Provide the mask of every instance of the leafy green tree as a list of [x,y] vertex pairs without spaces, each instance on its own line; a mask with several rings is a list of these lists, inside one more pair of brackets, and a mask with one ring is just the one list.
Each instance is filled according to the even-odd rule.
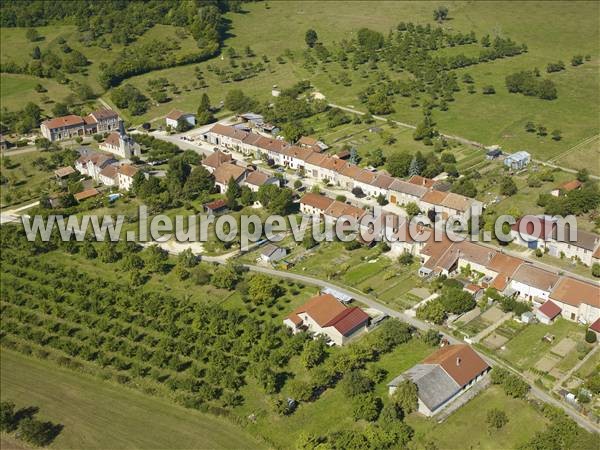
[[305,130],[301,122],[297,121],[292,121],[294,122],[289,122],[283,125],[281,132],[281,134],[287,141],[292,142],[296,142],[304,133],[305,135]]
[[25,441],[35,446],[46,446],[52,441],[58,432],[57,426],[49,422],[44,422],[31,418],[24,418],[19,422],[18,431],[19,437]]
[[321,339],[313,339],[315,340],[310,340],[305,343],[304,348],[300,356],[302,362],[305,367],[309,369],[317,366],[323,362],[327,354],[325,342]]
[[434,329],[430,329],[423,333],[421,337],[424,342],[431,346],[436,347],[439,345],[441,339],[441,335],[440,334],[437,330]]
[[185,180],[183,188],[183,196],[187,199],[192,200],[197,198],[203,194],[209,194],[214,188],[214,177],[204,166],[198,166],[193,169],[187,179]]
[[250,299],[256,304],[270,304],[277,298],[282,295],[282,289],[276,281],[266,275],[258,274],[251,277],[249,283],[248,294]]
[[364,420],[372,422],[377,420],[383,404],[380,398],[370,393],[365,394],[361,394],[353,399],[353,418],[356,420]]
[[214,115],[213,115],[209,97],[206,93],[203,93],[200,102],[197,112],[197,125],[204,125],[215,121]]
[[597,338],[596,333],[592,330],[588,329],[586,332],[585,337],[585,341],[588,343],[592,344],[596,342]]
[[235,89],[228,92],[225,99],[224,106],[229,110],[236,113],[240,113],[247,112],[251,110],[256,106],[256,102],[252,99],[244,94],[242,90],[238,89]]
[[426,320],[438,325],[442,324],[445,320],[447,316],[444,306],[439,299],[434,299],[426,304],[419,307],[416,312],[416,317],[422,320]]
[[340,387],[342,391],[348,397],[353,397],[373,391],[373,384],[372,380],[361,372],[357,370],[353,370],[346,373],[340,383]]
[[409,153],[405,152],[397,152],[399,153],[394,153],[388,157],[386,167],[391,176],[396,177],[404,177],[408,175],[410,165],[413,158]]
[[168,254],[166,250],[155,244],[148,247],[144,252],[146,255],[146,266],[150,272],[161,273],[166,271],[166,264],[168,260]]
[[502,195],[511,196],[517,193],[518,189],[514,181],[511,177],[504,177],[501,182],[500,187],[500,192]]
[[393,401],[400,407],[403,412],[405,416],[418,409],[418,401],[417,388],[416,384],[409,380],[406,380],[399,384],[396,390],[393,395]]
[[471,294],[465,291],[461,288],[444,288],[439,298],[443,305],[446,312],[449,312],[455,314],[461,314],[471,310],[476,307],[476,302]]
[[313,236],[312,232],[306,232],[304,236],[302,241],[302,245],[305,249],[309,249],[317,245],[317,242]]
[[13,431],[16,427],[18,422],[15,412],[15,403],[8,401],[2,401],[0,404],[0,431],[5,432],[9,432]]
[[231,264],[225,264],[227,265],[222,265],[217,269],[216,269],[211,278],[211,282],[215,287],[232,290],[240,279],[240,275],[239,272],[235,266]]
[[121,254],[117,250],[116,244],[109,242],[105,242],[101,245],[99,254],[101,261],[105,263],[113,263],[117,261],[121,258]]
[[310,401],[314,394],[314,389],[311,383],[306,381],[297,379],[292,379],[288,384],[288,390],[292,398],[296,400],[303,401]]
[[305,41],[308,47],[313,48],[318,41],[318,36],[315,30],[311,29],[308,29],[305,34]]
[[241,194],[241,189],[237,182],[232,177],[229,181],[227,186],[226,197],[228,208],[234,210],[237,208],[237,201]]
[[556,129],[552,131],[551,136],[552,134],[552,139],[556,141],[560,141],[562,138],[562,133],[560,130]]
[[449,10],[446,6],[438,6],[433,12],[433,19],[441,23],[442,22],[448,18]]
[[593,276],[599,278],[600,278],[600,263],[595,263],[592,265],[592,269],[591,271]]

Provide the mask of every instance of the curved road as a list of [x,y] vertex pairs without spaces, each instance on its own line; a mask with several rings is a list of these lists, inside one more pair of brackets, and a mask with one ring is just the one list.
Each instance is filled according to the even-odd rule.
[[[296,281],[306,284],[327,288],[335,289],[354,298],[370,307],[378,309],[390,315],[408,323],[420,330],[438,329],[432,325],[409,316],[401,312],[391,309],[380,303],[353,290],[350,290],[324,280],[304,275],[254,265],[244,264],[244,266],[251,271]],[[600,428],[568,405],[558,400],[543,390],[530,383],[530,393],[534,396],[543,401],[561,409],[583,428],[592,433],[600,433]],[[490,366],[500,366],[522,377],[523,375],[506,363],[489,354],[482,355]],[[210,258],[204,257],[203,260],[208,262],[225,263],[227,258]],[[458,344],[463,342],[444,332],[444,336],[453,344]],[[234,256],[231,252],[228,257]]]

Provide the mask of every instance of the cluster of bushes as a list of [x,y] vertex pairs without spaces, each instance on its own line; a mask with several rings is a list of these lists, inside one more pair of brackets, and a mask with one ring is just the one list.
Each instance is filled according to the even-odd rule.
[[443,323],[449,314],[462,314],[475,308],[476,302],[473,297],[469,292],[463,290],[461,283],[454,280],[446,280],[443,286],[439,297],[428,302],[417,309],[416,317],[422,320],[426,320],[438,325]]
[[35,446],[46,446],[50,444],[62,430],[63,426],[48,421],[44,422],[33,417],[40,410],[36,407],[27,407],[16,410],[14,402],[8,401],[2,401],[0,404],[0,431],[7,433],[14,433],[17,438]]
[[552,100],[557,98],[557,90],[553,82],[548,79],[539,79],[533,71],[520,71],[507,76],[505,80],[506,86],[509,92],[514,93],[521,93],[527,96],[535,96],[541,99]]
[[501,386],[506,394],[514,398],[525,398],[525,397],[529,391],[530,387],[521,377],[512,373],[505,369],[496,366],[491,373],[491,380],[492,384],[499,385]]

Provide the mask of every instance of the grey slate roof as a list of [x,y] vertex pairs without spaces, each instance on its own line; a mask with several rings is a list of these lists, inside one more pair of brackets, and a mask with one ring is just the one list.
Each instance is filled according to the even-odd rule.
[[390,190],[400,193],[404,193],[410,195],[420,198],[424,196],[429,190],[428,188],[410,183],[402,180],[396,179],[389,187]]
[[396,386],[405,379],[409,379],[417,385],[419,398],[427,407],[432,412],[462,389],[448,374],[442,367],[436,364],[419,364],[414,366],[390,382],[387,386]]

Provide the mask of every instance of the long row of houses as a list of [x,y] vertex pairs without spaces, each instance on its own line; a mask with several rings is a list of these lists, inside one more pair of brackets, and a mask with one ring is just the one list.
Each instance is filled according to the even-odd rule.
[[589,266],[595,263],[600,263],[600,238],[597,234],[578,229],[575,238],[571,240],[567,229],[562,237],[559,232],[559,222],[556,217],[527,215],[520,218],[511,228],[511,234],[516,244],[533,249],[539,249],[554,257],[563,257],[578,261]]
[[458,194],[438,190],[433,181],[420,177],[414,177],[408,181],[393,177],[383,171],[373,171],[362,168],[335,156],[322,154],[319,145],[293,145],[281,140],[267,137],[231,126],[216,124],[201,137],[211,144],[230,149],[249,156],[261,156],[272,160],[275,164],[295,170],[307,177],[337,186],[348,191],[358,188],[367,196],[373,197],[384,196],[389,203],[400,206],[413,202],[423,211],[445,218],[452,215],[460,215],[466,219],[472,214],[481,214],[483,207],[481,202]]
[[[600,318],[600,289],[597,285],[541,269],[530,262],[506,254],[493,248],[471,241],[454,242],[444,236],[438,241],[434,240],[433,230],[421,227],[416,230],[416,237],[409,232],[407,219],[400,217],[392,217],[396,220],[385,221],[386,212],[375,217],[381,226],[377,231],[379,235],[370,237],[377,238],[385,237],[395,239],[389,242],[390,248],[396,252],[407,252],[419,258],[421,263],[418,275],[425,277],[442,275],[452,276],[466,270],[479,275],[479,282],[482,288],[492,287],[504,295],[514,295],[525,301],[529,301],[537,308],[541,308],[546,302],[550,301],[560,308],[560,313],[565,319],[591,324]],[[324,218],[325,222],[335,220],[342,216],[349,216],[360,219],[368,213],[364,210],[319,194],[307,193],[300,201],[300,211],[306,215],[317,215]]]

